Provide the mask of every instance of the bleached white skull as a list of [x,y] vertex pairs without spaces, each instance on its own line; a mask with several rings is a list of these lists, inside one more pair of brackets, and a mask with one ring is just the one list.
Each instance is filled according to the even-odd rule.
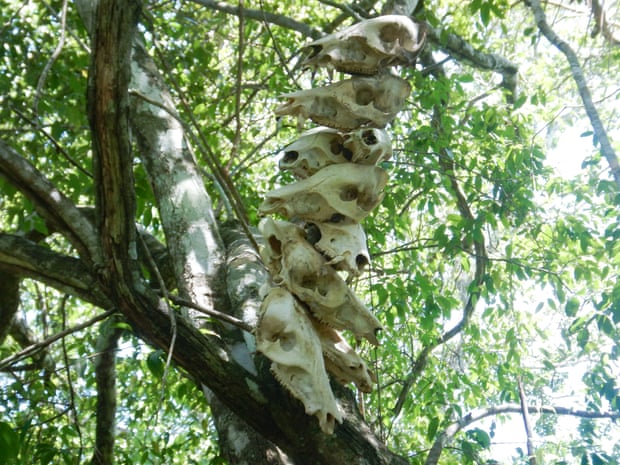
[[324,357],[325,366],[328,372],[332,374],[339,383],[344,384],[352,382],[363,392],[372,392],[372,383],[376,382],[376,378],[359,355],[355,351],[347,342],[338,331],[313,319],[312,321],[320,340]]
[[386,67],[395,65],[414,66],[417,57],[423,47],[425,39],[425,32],[424,27],[405,16],[395,15],[387,15],[366,20],[310,43],[303,48],[309,55],[302,64],[313,68],[322,67],[348,73],[359,74],[375,74]]
[[[287,221],[277,221],[267,218],[260,222],[259,228],[265,239],[265,248],[260,254],[267,259],[266,264],[270,269],[274,282],[286,288],[304,303],[316,318],[337,329],[348,329],[359,338],[363,337],[377,346],[376,332],[382,327],[377,319],[348,287],[343,279],[331,266],[327,265],[325,258],[305,240],[305,232],[301,227]],[[274,256],[281,256],[280,261],[274,260]]]
[[349,131],[366,126],[384,128],[403,107],[407,97],[410,93],[411,87],[407,81],[391,74],[383,74],[378,76],[368,77],[355,77],[326,86],[285,94],[280,97],[289,99],[286,103],[275,109],[275,114],[279,116],[289,115],[296,116],[302,120],[308,118],[318,124],[345,131]]
[[372,211],[380,202],[383,196],[383,189],[388,181],[387,173],[382,169],[376,166],[354,164],[347,163],[326,166],[310,177],[279,188],[266,193],[265,199],[258,209],[261,215],[279,213],[290,219],[301,219],[314,222],[327,222],[358,223]]
[[291,293],[282,288],[272,288],[263,301],[261,308],[261,314],[256,331],[257,350],[273,361],[271,371],[281,384],[303,403],[307,414],[317,416],[321,429],[329,434],[333,432],[335,421],[342,423],[343,418],[330,387],[323,360],[321,344],[312,322]]
[[283,149],[283,155],[279,162],[279,169],[291,171],[295,176],[301,179],[307,178],[322,168],[329,165],[347,162],[350,158],[350,152],[344,150],[342,133],[334,129],[325,127],[318,127],[305,132],[294,142]]
[[355,131],[344,134],[343,146],[347,152],[351,154],[351,162],[362,164],[377,164],[392,157],[392,149],[391,140],[388,134],[385,130],[376,128],[363,128]]
[[366,236],[362,227],[359,223],[348,224],[350,225],[331,223],[309,223],[306,227],[306,239],[320,252],[328,259],[327,264],[332,265],[335,269],[348,272],[349,276],[358,276],[370,262],[370,258],[366,242]]

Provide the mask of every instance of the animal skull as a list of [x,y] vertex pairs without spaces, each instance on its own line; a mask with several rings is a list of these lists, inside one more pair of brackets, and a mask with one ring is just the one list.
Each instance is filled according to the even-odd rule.
[[343,149],[343,135],[337,130],[325,127],[318,127],[305,132],[293,143],[283,149],[284,153],[278,164],[281,170],[289,170],[300,179],[305,179],[324,167],[333,164],[342,163],[348,161],[351,157],[351,153]]
[[359,223],[355,223],[348,225],[329,223],[309,223],[306,227],[306,239],[320,252],[328,259],[327,264],[332,265],[335,269],[348,272],[350,276],[358,276],[370,262],[370,257],[367,249],[365,232]]
[[344,135],[343,145],[347,152],[351,152],[351,162],[362,164],[377,164],[392,157],[392,147],[390,138],[388,134],[385,130],[374,128],[362,128]]
[[312,68],[325,67],[348,73],[369,75],[374,74],[386,67],[396,65],[414,66],[416,58],[422,49],[425,41],[425,30],[421,24],[416,23],[406,16],[394,15],[387,15],[363,21],[336,33],[324,37],[307,45],[303,49],[309,51],[309,56],[302,64]]
[[292,223],[284,221],[275,221],[267,217],[260,223],[259,228],[265,239],[266,246],[261,252],[261,256],[270,270],[275,283],[284,287],[306,304],[313,315],[323,322],[337,329],[348,329],[359,337],[364,337],[372,343],[378,345],[376,333],[381,327],[380,323],[351,290],[337,272],[327,264],[325,258],[306,241],[304,229]]
[[411,91],[411,87],[407,81],[391,74],[384,74],[379,76],[367,77],[355,77],[335,83],[325,87],[316,88],[285,94],[280,96],[289,99],[286,103],[276,108],[275,114],[279,116],[288,115],[296,116],[301,119],[309,118],[316,123],[322,125],[345,131],[350,131],[363,126],[383,127],[394,118],[396,114],[403,106],[407,97]]
[[281,384],[303,403],[307,414],[317,416],[321,429],[329,434],[333,433],[335,421],[342,423],[343,417],[331,390],[325,370],[320,341],[310,320],[291,293],[282,288],[272,288],[264,300],[261,309],[261,315],[256,331],[257,349],[272,361],[271,371]]
[[329,222],[358,223],[372,211],[380,202],[383,196],[382,190],[386,184],[388,178],[386,172],[380,167],[355,164],[338,164],[326,166],[310,177],[274,190],[267,193],[263,202],[259,208],[259,214],[263,215],[275,213],[280,213],[290,219],[298,218],[314,222]]
[[334,376],[336,380],[342,384],[346,384],[352,382],[363,392],[371,392],[373,383],[377,381],[373,373],[369,371],[367,365],[355,351],[347,342],[338,331],[313,319],[312,322],[321,343],[326,369]]

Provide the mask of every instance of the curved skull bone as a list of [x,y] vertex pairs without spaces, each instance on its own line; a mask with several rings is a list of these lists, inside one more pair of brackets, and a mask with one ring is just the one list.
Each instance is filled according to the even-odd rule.
[[309,51],[309,56],[301,64],[313,68],[322,67],[348,73],[371,75],[386,67],[397,65],[414,66],[416,58],[422,49],[425,41],[425,31],[422,25],[405,16],[397,15],[386,15],[363,21],[336,33],[329,35],[305,45],[302,50]]
[[359,222],[371,212],[380,202],[383,196],[383,189],[388,181],[387,173],[380,167],[347,163],[326,166],[310,177],[268,192],[258,211],[261,215],[279,213],[290,219],[298,218],[315,222],[333,222],[354,223]]
[[323,360],[321,343],[311,321],[305,312],[296,301],[291,293],[282,288],[272,288],[264,299],[261,308],[261,315],[256,331],[257,350],[272,360],[271,370],[278,381],[303,403],[307,414],[317,416],[322,430],[332,434],[335,420],[341,423],[343,418],[330,387]]
[[370,258],[366,242],[366,236],[361,225],[357,223],[348,225],[331,223],[309,223],[306,227],[306,239],[320,252],[328,259],[327,264],[332,265],[335,269],[348,272],[350,276],[359,276],[363,270],[370,262]]
[[363,126],[367,126],[383,128],[391,121],[404,105],[405,101],[411,90],[410,84],[405,80],[390,74],[383,74],[379,76],[365,77],[355,77],[323,87],[310,89],[281,95],[287,102],[274,110],[277,116],[292,115],[302,119],[308,118],[318,124],[345,131],[350,131]]
[[315,173],[324,167],[333,164],[343,163],[350,159],[350,152],[344,150],[342,133],[334,129],[326,127],[318,127],[305,132],[294,142],[283,149],[283,155],[279,162],[279,168],[284,171],[286,170],[290,171],[298,178],[303,179],[308,177]]
[[388,134],[385,130],[376,128],[364,128],[344,134],[343,145],[347,152],[351,152],[351,162],[356,163],[373,165],[389,159],[392,155],[392,149],[391,140]]
[[275,221],[267,217],[260,223],[259,228],[265,239],[266,244],[265,249],[277,249],[263,251],[260,255],[271,256],[277,255],[281,250],[281,260],[275,269],[271,269],[274,281],[287,289],[304,303],[315,317],[326,324],[340,330],[347,329],[358,337],[364,337],[373,344],[378,345],[376,333],[381,327],[378,320],[349,288],[337,271],[327,264],[325,258],[306,241],[304,229],[292,223],[284,221]]
[[369,371],[367,365],[342,336],[339,332],[328,326],[316,320],[311,320],[321,343],[324,359],[326,369],[342,384],[347,384],[352,381],[362,392],[371,392],[373,383],[377,381],[373,373]]

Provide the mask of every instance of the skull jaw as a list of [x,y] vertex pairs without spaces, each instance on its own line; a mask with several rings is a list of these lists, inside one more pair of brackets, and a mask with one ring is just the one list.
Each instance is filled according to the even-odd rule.
[[340,410],[331,390],[327,376],[324,374],[323,387],[317,386],[316,380],[305,371],[297,367],[284,366],[274,362],[271,367],[271,371],[274,376],[293,396],[301,401],[304,406],[306,414],[316,416],[323,431],[328,434],[333,434],[335,422],[343,423],[343,414]]
[[320,341],[310,319],[292,295],[283,288],[272,288],[263,301],[261,308],[261,315],[256,332],[257,350],[272,360],[271,371],[281,384],[295,397],[303,403],[306,413],[317,416],[321,427],[327,433],[332,434],[335,421],[342,422],[343,417],[331,390],[325,369]]
[[325,367],[335,378],[339,382],[344,385],[352,382],[363,392],[368,393],[372,391],[372,385],[376,382],[376,378],[361,358],[349,344],[344,339],[341,334],[332,328],[313,319],[313,324],[319,337],[324,355]]

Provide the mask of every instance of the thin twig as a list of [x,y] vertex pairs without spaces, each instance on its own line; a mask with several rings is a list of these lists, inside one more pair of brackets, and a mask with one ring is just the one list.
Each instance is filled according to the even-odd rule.
[[[83,438],[78,418],[79,418],[76,405],[76,397],[72,379],[70,366],[65,337],[61,338],[61,345],[66,375],[67,385],[68,385],[71,419],[79,439],[79,450],[77,454],[78,458],[82,456],[83,448]],[[60,305],[60,310],[62,322],[62,331],[66,330],[66,303],[70,295],[65,294],[61,300]]]
[[526,434],[526,444],[528,455],[530,465],[536,465],[536,458],[535,451],[532,439],[532,431],[528,408],[528,404],[526,395],[520,375],[517,380],[522,416],[525,430]]
[[110,316],[117,311],[113,309],[107,311],[71,328],[62,331],[44,340],[29,346],[17,353],[0,361],[0,370],[2,370],[14,363],[27,357],[31,356],[60,339],[91,326],[95,323],[104,319]]
[[537,26],[540,31],[550,43],[558,49],[565,57],[569,65],[573,79],[576,85],[582,101],[586,114],[590,121],[595,135],[598,140],[600,152],[606,159],[608,163],[618,191],[620,191],[620,163],[603,124],[601,120],[597,109],[594,103],[584,74],[577,56],[568,43],[561,39],[551,28],[547,22],[544,10],[542,8],[539,0],[527,0],[526,4],[530,6]]
[[170,295],[169,297],[171,301],[177,305],[188,307],[198,311],[199,312],[212,317],[231,324],[250,333],[254,331],[252,327],[243,321],[231,315],[212,309],[208,309],[178,296]]
[[34,96],[33,111],[34,115],[38,117],[38,109],[39,101],[42,95],[42,90],[48,75],[53,65],[60,55],[64,46],[66,35],[66,25],[67,7],[68,1],[64,0],[61,11],[60,26],[60,35],[58,43],[50,58],[46,64],[39,78]]
[[241,113],[241,98],[243,75],[243,60],[245,49],[245,36],[244,32],[245,22],[243,12],[244,3],[243,0],[239,0],[239,7],[240,13],[238,17],[238,33],[237,64],[235,90],[235,132],[231,152],[231,156],[226,170],[230,172],[231,167],[235,160],[239,157],[241,149],[241,132],[242,128]]
[[160,398],[156,414],[160,409],[165,397],[165,389],[170,368],[178,331],[175,311],[168,303],[170,300],[169,292],[157,265],[154,260],[146,243],[140,233],[138,231],[137,236],[144,250],[145,256],[150,267],[154,273],[161,291],[165,299],[167,309],[169,314],[171,327],[171,338],[167,353],[167,357],[162,376]]

